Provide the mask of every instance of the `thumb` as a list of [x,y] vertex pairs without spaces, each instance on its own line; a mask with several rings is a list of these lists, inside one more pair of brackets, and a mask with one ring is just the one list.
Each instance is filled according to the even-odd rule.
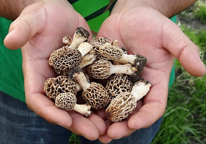
[[37,33],[41,31],[45,22],[45,18],[46,16],[45,11],[44,11],[40,8],[39,4],[35,3],[37,4],[33,4],[24,9],[20,15],[10,26],[8,35],[5,37],[4,42],[5,46],[10,49],[17,49],[25,45],[29,39],[35,35]]
[[175,23],[168,21],[168,23],[165,23],[163,27],[163,36],[162,34],[163,42],[163,46],[179,60],[184,69],[192,75],[195,76],[204,76],[205,74],[205,66],[203,62],[201,60],[199,54],[199,50],[197,46],[187,37]]

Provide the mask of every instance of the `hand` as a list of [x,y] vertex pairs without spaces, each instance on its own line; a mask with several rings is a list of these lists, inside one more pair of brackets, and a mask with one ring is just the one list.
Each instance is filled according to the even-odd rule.
[[90,29],[86,22],[73,8],[66,0],[45,0],[31,5],[25,8],[19,17],[11,24],[10,28],[9,33],[5,39],[5,44],[8,48],[12,49],[16,49],[22,46],[23,64],[23,69],[25,81],[25,86],[26,102],[29,108],[42,117],[48,121],[52,123],[60,125],[66,128],[79,135],[82,135],[88,139],[93,140],[97,139],[100,135],[106,133],[106,126],[104,122],[100,117],[95,114],[93,114],[88,118],[74,112],[69,112],[69,113],[54,106],[54,103],[46,97],[43,91],[44,83],[46,79],[55,76],[53,69],[48,65],[48,59],[52,51],[61,47],[62,45],[62,38],[66,35],[72,36],[74,32],[78,26],[84,27],[86,29],[91,33]]
[[120,47],[124,46],[125,47],[136,54],[141,54],[147,58],[147,62],[145,67],[141,75],[142,78],[149,81],[152,85],[150,92],[146,96],[143,101],[139,101],[136,110],[129,119],[119,122],[110,124],[106,135],[99,137],[100,141],[107,143],[113,139],[118,139],[129,135],[135,131],[141,128],[145,128],[150,126],[160,118],[164,113],[167,104],[168,86],[170,74],[174,61],[174,57],[178,59],[182,65],[191,75],[198,76],[203,76],[205,73],[205,66],[201,61],[199,57],[199,52],[197,46],[188,39],[183,33],[178,26],[166,17],[154,9],[150,7],[146,6],[136,6],[127,4],[129,5],[124,5],[121,9],[115,6],[110,17],[108,17],[102,25],[97,36],[101,36],[109,38],[111,41],[117,39]]

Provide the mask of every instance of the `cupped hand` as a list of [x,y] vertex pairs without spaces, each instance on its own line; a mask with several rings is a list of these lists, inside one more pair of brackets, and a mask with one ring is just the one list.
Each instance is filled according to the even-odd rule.
[[201,60],[200,61],[199,52],[197,46],[189,40],[175,23],[152,8],[147,6],[142,6],[136,7],[132,5],[128,6],[125,5],[121,8],[115,7],[110,17],[108,17],[102,25],[97,36],[101,36],[109,38],[111,41],[117,39],[120,47],[126,47],[131,53],[140,54],[147,58],[147,63],[141,75],[142,78],[149,81],[152,85],[151,89],[143,101],[138,101],[138,107],[131,117],[124,121],[113,123],[109,123],[109,127],[106,135],[99,137],[100,141],[104,142],[108,142],[114,139],[118,139],[129,135],[140,128],[146,128],[150,126],[155,122],[163,115],[167,105],[168,87],[170,73],[174,62],[174,58],[177,58],[185,69],[187,71],[192,75],[197,76],[203,76],[205,73],[205,67]]
[[83,136],[91,140],[97,139],[101,134],[105,133],[106,129],[106,126],[103,120],[98,116],[94,114],[87,118],[75,112],[71,112],[67,113],[66,111],[59,109],[55,107],[53,102],[46,97],[43,91],[44,83],[47,80],[45,79],[56,76],[53,70],[48,64],[48,60],[50,55],[52,51],[61,47],[62,45],[62,38],[66,35],[72,36],[74,32],[78,26],[84,27],[86,29],[91,33],[90,29],[86,22],[73,8],[66,0],[45,0],[32,4],[25,8],[17,19],[10,25],[9,33],[5,39],[4,43],[8,48],[12,49],[16,49],[22,47],[23,63],[24,82],[25,86],[26,102],[29,108],[42,117],[48,121],[52,123],[60,125],[70,130],[75,133]]

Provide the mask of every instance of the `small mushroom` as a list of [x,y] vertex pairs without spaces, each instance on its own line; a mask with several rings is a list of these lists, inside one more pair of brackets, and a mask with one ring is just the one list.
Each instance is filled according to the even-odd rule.
[[81,114],[86,116],[87,118],[91,113],[91,106],[86,104],[77,104],[77,99],[75,94],[74,96],[74,94],[70,92],[65,92],[67,93],[61,93],[56,97],[55,104],[56,107],[61,108],[67,111],[69,111],[73,110]]
[[61,74],[63,70],[64,71],[67,71],[72,68],[79,65],[81,63],[82,59],[82,57],[88,53],[93,47],[90,43],[86,42],[84,42],[80,44],[77,49],[70,49],[68,45],[64,46],[63,47],[52,52],[49,59],[49,65],[52,66],[57,73],[57,74]]
[[69,36],[65,36],[66,37],[63,37],[62,41],[65,45],[66,44],[70,46],[72,42],[72,38]]
[[77,27],[77,28],[75,32],[71,43],[71,38],[69,36],[65,36],[63,39],[63,42],[67,44],[69,44],[69,48],[72,48],[73,49],[77,47],[83,42],[87,41],[90,35],[90,33],[85,29],[81,27]]
[[143,69],[144,65],[145,65],[147,60],[146,57],[139,55],[131,55],[125,54],[125,51],[117,46],[116,47],[117,43],[116,45],[117,42],[112,42],[116,44],[106,43],[102,46],[99,49],[100,54],[105,57],[109,60],[112,60],[117,61],[123,63],[130,63],[134,66],[138,68],[138,71]]
[[48,78],[45,82],[44,87],[44,91],[47,97],[55,101],[57,95],[64,92],[70,92],[76,95],[78,90],[80,90],[80,87],[73,81],[67,77],[65,76],[59,76],[55,78]]
[[129,80],[127,75],[120,74],[116,74],[116,75],[111,76],[108,80],[106,84],[106,87],[105,87],[110,95],[111,95],[112,98],[114,98],[118,95],[123,92],[131,92],[133,85],[131,81]]
[[108,95],[107,91],[102,84],[97,83],[93,82],[89,83],[84,73],[83,72],[79,72],[74,75],[75,78],[78,82],[80,86],[83,90],[82,95],[83,99],[95,110],[99,110],[104,108],[108,105],[111,100],[110,96]]
[[137,105],[137,101],[139,100],[147,94],[150,89],[151,85],[149,82],[142,79],[141,79],[135,83],[133,87],[131,92],[123,92],[121,93],[113,99],[112,99],[110,104],[109,105],[106,109],[106,115],[111,121],[115,122],[120,121],[126,118],[133,112]]
[[94,78],[97,79],[106,79],[112,74],[125,74],[130,75],[136,72],[138,70],[130,64],[118,65],[114,65],[109,61],[101,59],[97,61],[96,61],[90,65],[88,66],[87,70],[89,75]]

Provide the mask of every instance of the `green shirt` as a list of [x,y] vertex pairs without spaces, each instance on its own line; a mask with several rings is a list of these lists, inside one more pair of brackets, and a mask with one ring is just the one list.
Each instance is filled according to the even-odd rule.
[[[8,32],[9,26],[11,22],[11,21],[4,18],[0,18],[0,90],[13,97],[25,102],[24,85],[24,81],[22,69],[22,60],[21,49],[15,50],[10,50],[5,47],[3,43],[3,41]],[[115,1],[110,3],[110,0],[86,0],[88,1],[82,0],[70,0],[70,2],[73,6],[87,21],[92,31],[97,32],[98,32],[99,29],[102,23],[109,15],[115,3]],[[171,73],[169,87],[171,86],[174,80],[175,74],[174,69],[174,65]],[[176,17],[173,17],[171,20],[176,21]],[[95,6],[93,6],[94,4],[95,2]],[[84,7],[84,9],[81,8]]]

